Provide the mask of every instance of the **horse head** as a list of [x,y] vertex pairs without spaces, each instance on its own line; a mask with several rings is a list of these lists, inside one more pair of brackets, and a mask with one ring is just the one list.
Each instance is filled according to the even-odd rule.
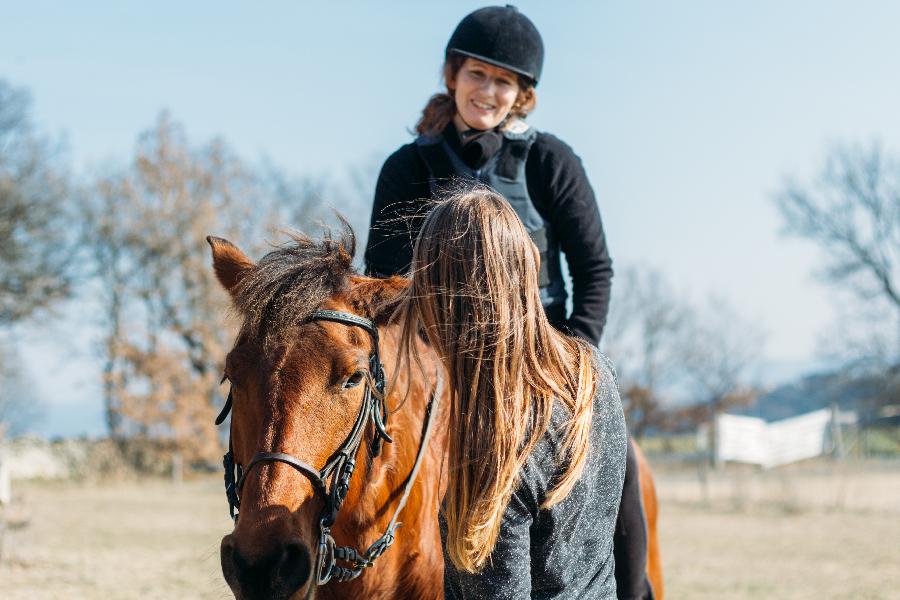
[[[355,595],[365,587],[361,578],[336,594],[318,586],[330,579],[355,579],[374,555],[373,542],[393,542],[390,518],[413,464],[419,462],[417,448],[429,440],[423,433],[428,374],[419,381],[399,381],[401,387],[408,387],[409,410],[394,410],[399,401],[384,396],[379,371],[382,360],[391,373],[397,346],[396,326],[389,326],[383,306],[407,287],[406,279],[374,279],[356,275],[351,267],[353,241],[351,232],[341,241],[296,237],[293,244],[272,251],[255,264],[229,241],[209,237],[217,279],[230,295],[242,323],[236,342],[226,359],[224,376],[231,384],[230,398],[231,422],[230,448],[226,460],[226,482],[231,471],[230,501],[238,510],[234,531],[222,539],[221,550],[222,571],[236,598],[295,598],[321,596]],[[441,485],[432,477],[434,485],[414,485],[403,519],[405,528],[419,520],[428,544],[434,545]],[[426,447],[424,472],[440,475],[444,443],[440,438]],[[378,581],[403,568],[397,560],[386,562]],[[440,570],[433,557],[426,561],[431,571]],[[408,552],[420,553],[418,546]]]

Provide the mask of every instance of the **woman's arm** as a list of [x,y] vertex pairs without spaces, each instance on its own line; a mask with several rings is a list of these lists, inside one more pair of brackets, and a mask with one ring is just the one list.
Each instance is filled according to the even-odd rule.
[[573,332],[596,345],[600,340],[607,317],[613,271],[597,202],[581,162],[568,145],[549,134],[539,134],[526,165],[530,193],[537,194],[547,219],[551,222],[554,234],[566,258],[573,286],[573,308],[567,324]]
[[476,574],[457,571],[449,560],[445,558],[445,591],[447,599],[462,600],[518,600],[530,598],[531,586],[530,530],[532,523],[532,514],[520,497],[515,493],[511,499],[503,517],[496,545],[483,570]]

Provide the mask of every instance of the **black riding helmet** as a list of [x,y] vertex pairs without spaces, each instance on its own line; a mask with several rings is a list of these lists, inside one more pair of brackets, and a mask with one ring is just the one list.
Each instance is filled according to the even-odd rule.
[[453,33],[446,47],[446,55],[457,54],[474,58],[528,77],[536,86],[541,74],[544,50],[541,36],[533,23],[514,6],[508,5],[504,7],[495,6],[478,9],[465,17],[459,24]]

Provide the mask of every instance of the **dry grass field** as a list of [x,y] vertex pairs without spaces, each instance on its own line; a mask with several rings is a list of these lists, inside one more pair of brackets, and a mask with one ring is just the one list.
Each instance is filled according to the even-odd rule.
[[661,503],[661,540],[669,599],[900,599],[900,463],[852,465],[811,464],[766,472],[732,467],[716,474],[707,474],[705,486],[696,471],[661,472],[658,478]]
[[[661,469],[657,476],[661,503],[661,533],[669,599],[900,599],[900,464],[832,465],[817,464],[766,473],[733,468],[709,476],[704,487],[696,471]],[[210,599],[231,597],[218,570],[218,541],[230,525],[218,477],[175,484],[164,481],[96,484],[56,483],[21,483],[16,486],[16,504],[2,516],[8,522],[0,550],[0,599]]]

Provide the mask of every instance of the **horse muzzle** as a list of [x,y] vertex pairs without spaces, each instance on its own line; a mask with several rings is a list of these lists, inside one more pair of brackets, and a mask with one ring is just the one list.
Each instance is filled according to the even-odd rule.
[[242,547],[233,534],[224,537],[222,541],[220,551],[223,574],[237,600],[287,600],[294,597],[303,598],[315,584],[315,555],[300,538],[291,538],[269,545],[261,552]]

